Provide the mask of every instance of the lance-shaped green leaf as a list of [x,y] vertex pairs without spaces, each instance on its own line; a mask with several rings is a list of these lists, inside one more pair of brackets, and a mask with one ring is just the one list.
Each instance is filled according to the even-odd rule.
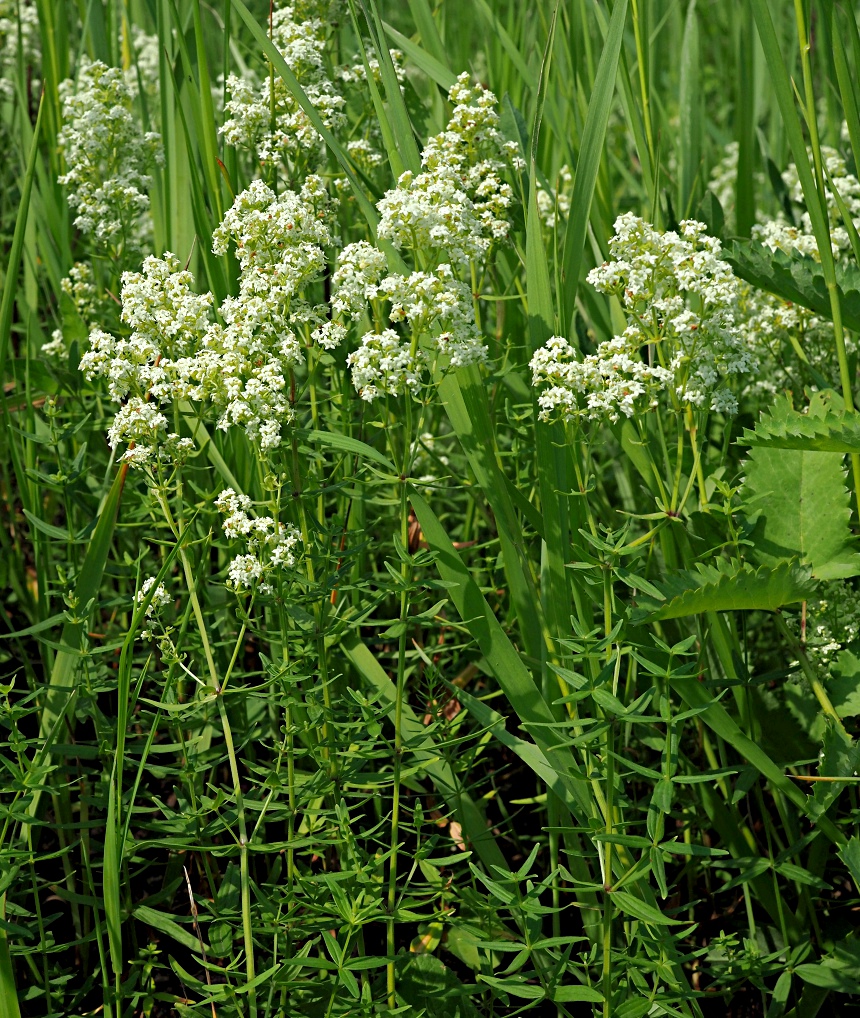
[[664,597],[662,603],[651,597],[640,597],[638,607],[631,611],[631,622],[638,624],[710,612],[757,609],[773,611],[785,605],[805,600],[814,594],[815,583],[809,570],[792,561],[779,564],[776,568],[762,567],[755,569],[749,565],[721,560],[713,565],[698,564],[694,570],[677,572],[656,585]]
[[858,575],[860,571],[860,558],[850,526],[849,496],[840,454],[754,447],[745,465],[746,477],[743,490],[746,512],[755,525],[753,533],[755,559],[761,564],[774,567],[784,560],[796,558],[818,579],[830,580]]

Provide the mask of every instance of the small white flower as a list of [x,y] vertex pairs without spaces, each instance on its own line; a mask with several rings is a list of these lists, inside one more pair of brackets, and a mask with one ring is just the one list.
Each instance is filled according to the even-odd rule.
[[[159,583],[153,594],[150,602],[145,611],[145,618],[152,619],[160,613],[161,609],[170,604],[172,600],[168,594],[163,582]],[[137,605],[142,605],[155,583],[155,577],[150,576],[143,583],[136,596],[136,601]]]
[[246,552],[233,558],[228,568],[228,586],[237,591],[244,589],[256,589],[263,593],[271,593],[273,589],[270,580],[274,571],[293,568],[301,551],[301,535],[294,526],[275,521],[271,516],[259,517],[252,515],[252,502],[247,496],[230,488],[222,491],[214,504],[225,516],[223,530],[228,538],[245,541]]

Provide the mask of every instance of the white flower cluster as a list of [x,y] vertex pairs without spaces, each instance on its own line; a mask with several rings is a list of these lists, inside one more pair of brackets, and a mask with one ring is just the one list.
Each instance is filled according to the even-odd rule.
[[221,391],[213,398],[224,410],[218,426],[223,429],[239,424],[265,450],[279,446],[281,424],[292,420],[287,381],[290,370],[304,360],[298,333],[304,328],[315,330],[325,322],[326,307],[309,304],[300,294],[320,275],[326,263],[323,248],[331,243],[329,221],[332,204],[321,177],[308,176],[300,192],[286,191],[277,197],[262,181],[256,181],[238,197],[214,235],[213,251],[222,254],[233,241],[241,268],[239,296],[225,300],[220,310],[226,326],[212,326],[204,342],[208,353],[216,356]]
[[85,323],[89,323],[95,316],[98,297],[98,290],[94,281],[92,266],[88,263],[77,262],[70,268],[68,276],[61,280],[61,291],[71,299],[79,316]]
[[[809,371],[834,387],[839,387],[839,369],[833,358],[833,323],[798,304],[784,301],[773,295],[742,282],[739,327],[748,347],[758,362],[758,370],[751,376],[743,393],[745,397],[758,397],[763,401],[762,410],[770,404],[775,393],[789,389],[803,388],[802,377],[797,376],[798,360]],[[854,338],[849,334],[845,336],[846,348],[851,355],[857,348]]]
[[136,443],[124,456],[135,465],[187,452],[187,441],[170,434],[160,407],[177,399],[212,402],[221,412],[220,429],[239,425],[265,450],[276,447],[281,441],[281,426],[292,418],[287,381],[290,369],[304,360],[299,332],[321,326],[327,308],[309,304],[300,294],[321,273],[325,263],[323,246],[332,242],[327,221],[331,203],[320,178],[310,176],[300,192],[285,191],[278,197],[260,180],[239,195],[214,235],[213,251],[222,254],[234,243],[241,270],[239,295],[225,299],[218,310],[223,323],[210,320],[215,301],[210,293],[195,294],[193,277],[172,254],[146,258],[142,272],[123,274],[121,321],[131,329],[128,337],[119,339],[99,329],[92,329],[89,349],[79,364],[87,378],[106,377],[112,399],[119,401],[131,396],[111,430],[112,445],[122,440]]
[[[145,617],[149,619],[158,614],[160,610],[170,604],[171,600],[162,581],[157,587],[153,593],[152,598],[145,611]],[[155,584],[155,577],[150,576],[143,583],[136,596],[136,602],[138,606],[142,605],[150,591]]]
[[[161,622],[160,617],[162,610],[173,602],[167,591],[163,582],[154,589],[150,602],[145,611],[145,617],[148,625],[140,632],[141,639],[148,640],[153,638],[153,626]],[[149,576],[143,583],[135,598],[136,605],[141,606],[149,593],[155,585],[155,577]]]
[[628,417],[656,406],[659,394],[673,379],[673,373],[659,366],[651,367],[642,360],[637,336],[629,338],[625,335],[601,344],[595,353],[579,359],[575,350],[565,339],[556,336],[549,339],[545,345],[536,351],[530,363],[533,386],[547,386],[538,398],[541,420],[547,420],[557,412],[567,421],[581,416],[590,419],[617,421],[622,413]]
[[463,265],[484,259],[491,246],[506,239],[509,231],[508,209],[513,199],[512,189],[502,179],[506,160],[516,149],[515,143],[505,142],[499,131],[495,95],[479,86],[470,87],[468,74],[464,72],[450,90],[449,97],[455,108],[447,129],[429,140],[422,153],[422,172],[416,175],[408,171],[401,175],[395,188],[388,191],[378,205],[381,218],[378,230],[379,237],[390,241],[398,248],[405,248]]
[[[231,97],[225,106],[229,117],[220,130],[230,144],[255,150],[260,161],[265,164],[287,161],[297,166],[314,165],[325,155],[322,139],[279,75],[267,76],[259,87],[247,79],[231,74],[227,80],[227,88]],[[272,41],[298,80],[326,127],[335,131],[345,124],[345,100],[336,90],[326,71],[323,53],[327,34],[327,21],[316,16],[298,20],[292,6],[274,12],[272,24]]]
[[[37,74],[41,58],[41,42],[39,25],[38,10],[35,3],[28,0],[0,0],[0,72],[0,97],[12,100],[15,94],[14,73],[20,53],[25,69],[35,69]],[[33,82],[32,87],[37,88],[39,83]]]
[[554,229],[559,222],[566,221],[569,214],[571,201],[571,191],[573,179],[569,166],[565,164],[559,170],[555,187],[548,190],[541,186],[537,188],[536,198],[539,216],[549,229]]
[[226,516],[222,528],[229,539],[245,539],[247,549],[246,553],[234,557],[228,569],[228,585],[237,592],[243,589],[258,590],[266,595],[274,592],[270,580],[274,571],[293,567],[300,551],[301,535],[294,526],[275,521],[270,517],[258,517],[251,514],[252,501],[245,495],[228,488],[222,491],[214,505]]
[[157,463],[172,466],[182,462],[193,452],[194,444],[191,438],[180,438],[177,433],[168,432],[167,420],[156,404],[135,396],[130,398],[117,413],[108,432],[108,442],[112,449],[124,441],[129,446],[120,459],[134,467],[151,466]]
[[386,329],[379,333],[366,333],[362,339],[359,349],[349,354],[347,361],[351,370],[353,383],[363,400],[370,402],[384,394],[396,395],[408,392],[415,395],[421,387],[423,370],[427,367],[424,352],[416,347],[413,351],[410,341],[404,341],[393,329]]
[[[91,329],[98,316],[99,294],[94,281],[92,266],[88,263],[77,262],[73,265],[68,276],[60,281],[61,292],[68,297],[84,325]],[[49,342],[42,345],[41,350],[46,357],[55,358],[65,358],[69,352],[62,329],[55,329]]]
[[[450,264],[442,263],[432,272],[414,272],[407,276],[394,273],[380,278],[385,267],[382,255],[364,241],[345,248],[334,276],[332,306],[337,316],[355,319],[360,318],[369,303],[388,305],[388,321],[406,325],[411,339],[403,341],[392,328],[364,334],[359,349],[349,354],[347,362],[352,371],[353,382],[363,399],[371,401],[382,394],[417,393],[428,359],[418,345],[420,339],[431,342],[438,353],[447,359],[447,365],[458,367],[485,361],[486,353],[475,320],[470,288],[456,277]],[[320,340],[331,345],[347,329],[335,320],[322,328]]]
[[80,368],[88,379],[103,377],[108,379],[110,397],[118,402],[131,393],[143,399],[149,394],[158,404],[174,398],[201,398],[200,367],[197,356],[210,325],[209,317],[213,302],[211,294],[198,295],[193,289],[193,275],[182,268],[176,256],[169,252],[161,259],[151,256],[145,259],[142,273],[123,273],[121,295],[122,308],[121,321],[131,329],[129,337],[118,339],[99,329],[93,329],[90,335],[90,349],[82,358]]
[[[822,146],[822,154],[829,179],[825,182],[825,202],[829,220],[831,244],[836,258],[849,254],[851,250],[849,236],[842,221],[842,216],[834,194],[834,188],[844,204],[855,227],[860,229],[860,181],[848,172],[845,160],[836,150]],[[772,221],[756,225],[752,235],[773,250],[780,249],[790,254],[795,252],[820,260],[819,250],[808,212],[804,211],[801,216],[799,226],[789,223],[783,215]],[[805,200],[796,167],[792,164],[782,175],[792,201],[798,206],[805,207]]]
[[159,135],[152,133],[143,134],[132,111],[132,93],[122,72],[98,62],[83,61],[77,86],[70,78],[59,85],[64,124],[58,136],[68,170],[57,181],[69,187],[69,205],[76,211],[75,226],[104,247],[133,248],[138,241],[141,214],[149,207],[148,189],[151,182],[146,170],[160,154]]
[[614,260],[592,270],[587,279],[599,291],[619,297],[628,325],[623,337],[615,338],[628,349],[651,347],[658,364],[672,373],[672,384],[679,402],[731,413],[736,409],[735,397],[720,384],[724,380],[750,371],[756,366],[754,357],[739,326],[740,286],[729,265],[722,259],[720,241],[705,234],[706,226],[690,219],[680,224],[680,232],[660,232],[629,212],[617,218],[609,248]]

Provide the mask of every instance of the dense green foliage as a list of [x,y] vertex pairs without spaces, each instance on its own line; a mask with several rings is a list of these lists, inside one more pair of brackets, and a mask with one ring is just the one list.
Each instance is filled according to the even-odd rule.
[[860,413],[854,408],[860,311],[860,41],[856,5],[823,0],[612,1],[297,0],[294,6],[235,0],[0,0],[0,375],[0,585],[0,1016],[318,1016],[721,1015],[796,1018],[851,1011],[860,992],[858,770],[860,763]]

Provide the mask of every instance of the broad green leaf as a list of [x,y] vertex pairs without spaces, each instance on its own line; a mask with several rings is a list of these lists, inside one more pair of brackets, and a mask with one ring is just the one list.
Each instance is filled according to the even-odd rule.
[[860,839],[857,835],[853,835],[847,843],[838,849],[838,855],[847,868],[854,882],[856,888],[860,891]]
[[[851,738],[842,727],[838,725],[829,717],[825,717],[825,731],[818,766],[818,775],[823,777],[838,778],[853,778],[860,764],[860,742]],[[815,781],[810,807],[812,814],[816,816],[823,815],[834,803],[846,786],[845,781]]]
[[783,563],[772,569],[766,566],[755,569],[748,565],[719,559],[715,565],[697,564],[694,570],[679,572],[655,584],[664,596],[664,602],[643,596],[639,598],[639,606],[631,611],[630,620],[636,624],[711,612],[758,609],[773,611],[783,606],[808,599],[814,593],[815,585],[808,570],[793,562]]
[[852,717],[860,714],[860,659],[851,650],[845,649],[838,654],[835,662],[831,667],[831,673],[827,681],[827,693],[840,718]]
[[849,496],[846,486],[841,454],[754,447],[745,465],[745,480],[742,494],[749,519],[756,524],[753,532],[754,554],[757,561],[773,568],[788,559],[798,559],[818,579],[829,580],[860,574],[860,558],[850,526]]

